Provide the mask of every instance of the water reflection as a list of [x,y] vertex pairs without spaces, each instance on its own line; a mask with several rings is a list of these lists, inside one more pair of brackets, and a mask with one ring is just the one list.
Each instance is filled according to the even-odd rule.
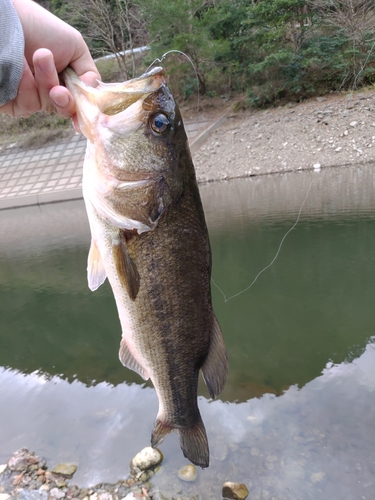
[[[292,226],[310,185],[310,190],[297,227],[289,234],[274,265],[266,271],[251,289],[225,304],[221,292],[213,288],[214,305],[229,349],[230,376],[220,401],[208,402],[205,386],[200,386],[200,405],[209,436],[212,458],[210,469],[200,472],[197,483],[182,486],[186,495],[198,493],[218,499],[220,482],[229,479],[247,483],[253,498],[355,498],[368,495],[374,483],[375,439],[373,393],[375,386],[374,308],[375,256],[374,180],[372,168],[365,168],[276,176],[202,186],[202,195],[210,231],[214,260],[213,277],[228,297],[244,289],[273,258],[283,236]],[[87,289],[85,272],[89,235],[83,203],[78,202],[1,212],[0,223],[0,305],[0,403],[0,462],[22,445],[46,457],[52,466],[61,461],[75,461],[80,465],[75,479],[81,484],[115,480],[127,474],[130,458],[148,443],[157,409],[156,393],[135,374],[123,368],[116,357],[121,332],[112,295],[107,283],[93,294]],[[167,495],[182,489],[174,473],[185,463],[174,435],[161,446],[166,457],[164,471],[156,480]]]
[[[233,406],[221,401],[210,402],[200,397],[201,412],[208,431],[212,456],[210,469],[198,472],[198,481],[193,484],[182,485],[176,477],[176,472],[185,462],[179,451],[177,435],[169,436],[162,446],[165,457],[163,472],[155,477],[155,482],[167,496],[183,489],[184,494],[204,494],[204,498],[219,499],[221,482],[228,479],[245,482],[249,488],[253,498],[270,498],[274,496],[291,499],[316,498],[370,498],[375,484],[375,407],[373,398],[375,389],[375,343],[369,343],[361,356],[353,362],[327,366],[321,375],[300,389],[292,385],[280,398],[268,394]],[[42,375],[34,374],[24,375],[11,370],[1,370],[0,375],[1,399],[13,402],[3,406],[0,415],[0,446],[2,459],[19,447],[26,446],[47,457],[52,466],[61,461],[76,461],[80,466],[74,479],[80,484],[93,484],[102,481],[115,481],[127,474],[129,462],[134,454],[148,442],[157,408],[157,400],[153,390],[136,384],[120,384],[116,387],[103,383],[88,388],[78,380],[70,384],[58,377],[47,379]]]

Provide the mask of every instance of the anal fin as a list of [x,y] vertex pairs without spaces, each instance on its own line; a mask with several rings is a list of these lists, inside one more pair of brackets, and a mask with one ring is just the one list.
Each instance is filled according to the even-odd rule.
[[205,383],[208,388],[210,396],[214,399],[223,389],[226,382],[228,371],[228,364],[225,344],[219,324],[215,315],[213,313],[213,325],[210,340],[210,346],[208,354],[201,368]]
[[122,364],[126,367],[134,371],[140,375],[144,380],[149,380],[149,374],[147,370],[136,360],[130,351],[126,342],[124,338],[123,338],[120,345],[119,354],[119,358]]
[[95,291],[97,289],[102,285],[106,278],[106,274],[100,254],[94,239],[92,239],[88,257],[87,275],[88,281],[88,285],[91,291]]
[[154,425],[151,438],[151,446],[154,448],[160,445],[168,434],[175,430],[173,427],[163,422],[157,418]]
[[126,240],[124,232],[120,230],[118,240],[113,242],[113,250],[116,267],[119,278],[122,284],[125,288],[131,300],[135,300],[139,290],[140,284],[140,277],[137,268],[135,264],[129,255],[126,243]]

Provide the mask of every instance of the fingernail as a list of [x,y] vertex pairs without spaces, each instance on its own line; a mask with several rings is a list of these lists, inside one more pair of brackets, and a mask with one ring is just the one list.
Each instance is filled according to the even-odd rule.
[[45,56],[37,61],[38,66],[41,72],[45,74],[49,74],[53,72],[54,70],[54,63],[51,57],[49,56]]
[[69,98],[67,94],[65,93],[61,93],[59,94],[55,94],[52,99],[55,105],[59,107],[66,107],[69,103]]

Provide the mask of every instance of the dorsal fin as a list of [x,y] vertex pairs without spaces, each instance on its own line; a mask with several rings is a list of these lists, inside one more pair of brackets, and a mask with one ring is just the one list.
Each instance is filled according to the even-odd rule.
[[213,323],[210,341],[210,346],[208,354],[201,369],[205,383],[208,388],[211,398],[215,398],[223,389],[226,382],[228,371],[227,354],[220,326],[215,315],[213,313]]
[[95,242],[92,238],[88,258],[87,275],[88,281],[88,285],[91,291],[94,291],[102,285],[106,278],[106,274],[99,251]]
[[124,232],[120,230],[118,239],[113,242],[113,254],[117,272],[120,280],[127,292],[131,300],[135,300],[139,291],[140,283],[140,277],[137,268],[135,264],[129,255],[126,243],[126,240]]
[[119,359],[123,365],[139,374],[144,380],[148,380],[150,376],[148,372],[134,357],[130,351],[126,342],[125,337],[121,341],[119,352]]

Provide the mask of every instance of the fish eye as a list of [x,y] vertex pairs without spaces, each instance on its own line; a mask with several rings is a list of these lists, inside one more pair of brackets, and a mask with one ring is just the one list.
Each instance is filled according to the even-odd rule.
[[150,120],[150,124],[153,132],[158,135],[160,135],[166,133],[169,129],[171,124],[170,121],[167,116],[161,113],[156,113],[158,114],[153,115]]

